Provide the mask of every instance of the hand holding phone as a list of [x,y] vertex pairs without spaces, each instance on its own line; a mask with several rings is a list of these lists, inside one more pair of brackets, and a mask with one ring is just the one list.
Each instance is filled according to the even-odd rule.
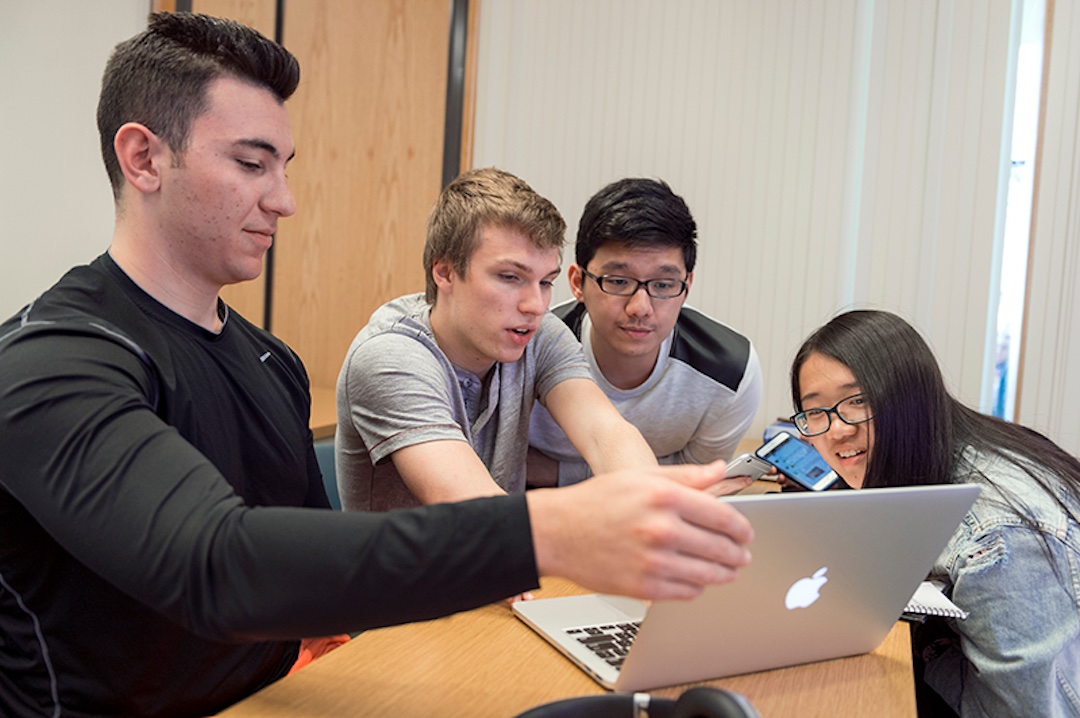
[[787,432],[781,431],[756,451],[756,456],[774,466],[783,474],[803,487],[813,491],[822,491],[834,485],[841,478],[829,466],[814,447]]
[[756,481],[771,470],[771,465],[767,462],[749,453],[744,453],[734,458],[727,463],[727,467],[725,473],[725,478],[731,478],[739,476],[747,476]]
[[716,497],[731,495],[745,489],[772,469],[768,463],[750,454],[744,453],[727,462],[724,478],[713,485],[705,489],[705,492]]

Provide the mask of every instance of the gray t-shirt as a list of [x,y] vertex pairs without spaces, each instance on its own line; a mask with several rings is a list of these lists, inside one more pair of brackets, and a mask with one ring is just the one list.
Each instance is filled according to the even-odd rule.
[[519,361],[496,364],[486,377],[479,377],[453,365],[438,345],[430,325],[430,306],[421,294],[403,296],[381,307],[355,338],[347,354],[337,385],[336,467],[343,507],[348,510],[383,510],[419,504],[398,475],[389,456],[401,448],[436,440],[459,440],[469,442],[500,487],[510,493],[525,491],[529,415],[535,401],[561,382],[573,378],[592,378],[580,345],[563,321],[548,313]]

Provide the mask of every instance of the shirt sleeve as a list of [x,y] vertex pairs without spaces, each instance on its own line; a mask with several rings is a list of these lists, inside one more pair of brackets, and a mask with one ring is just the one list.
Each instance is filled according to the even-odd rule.
[[536,374],[536,384],[537,398],[543,399],[552,388],[569,379],[582,378],[593,380],[592,375],[580,343],[563,321],[549,311],[542,319],[540,330],[535,338]]
[[740,442],[755,419],[763,391],[763,375],[756,349],[751,345],[743,378],[734,397],[722,406],[718,404],[709,411],[701,426],[684,448],[674,454],[658,458],[660,464],[709,463],[718,459],[731,460]]
[[[149,367],[120,342],[80,337],[77,353],[62,334],[9,344],[1,356],[5,378],[0,384],[0,456],[6,457],[0,478],[0,512],[26,512],[63,552],[125,593],[199,635],[212,640],[265,640],[329,634],[426,619],[474,607],[536,587],[538,582],[525,497],[508,496],[380,514],[351,514],[315,509],[246,507],[211,462],[153,411],[154,377]],[[0,556],[28,567],[27,551],[0,521]]]
[[375,464],[402,448],[434,440],[469,440],[462,425],[465,419],[455,409],[456,379],[448,375],[449,367],[443,365],[429,348],[413,337],[388,332],[368,338],[351,351],[345,362],[343,394],[349,408],[349,416]]
[[1008,716],[1074,716],[1080,708],[1080,606],[1075,592],[1078,578],[1076,544],[1069,545],[1055,536],[1022,527],[1004,525],[990,528],[965,543],[951,570],[952,601],[970,614],[967,619],[953,623],[960,636],[962,657],[952,650],[927,664],[925,680],[963,715]]

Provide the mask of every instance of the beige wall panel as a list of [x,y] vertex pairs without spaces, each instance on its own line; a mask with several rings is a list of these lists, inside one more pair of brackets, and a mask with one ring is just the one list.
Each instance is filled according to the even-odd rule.
[[[254,28],[267,37],[273,39],[274,35],[276,4],[274,0],[194,0],[191,7],[194,12],[232,19]],[[264,308],[265,300],[265,271],[258,279],[225,287],[221,293],[224,300],[234,309],[251,321],[261,326],[265,326]]]
[[297,155],[289,171],[299,210],[296,216],[281,223],[276,245],[272,329],[301,355],[315,386],[333,386],[351,339],[380,304],[403,293],[423,290],[422,251],[427,216],[440,189],[451,0],[375,0],[343,3],[326,0],[292,0],[285,5],[284,44],[299,58],[302,69],[301,85],[290,104]]
[[116,44],[146,28],[147,0],[113,0],[101,3],[0,1],[0,136],[6,139],[0,169],[0,213],[5,223],[0,239],[0,322],[10,317],[53,284],[73,266],[87,264],[108,248],[114,231],[114,202],[102,160],[95,118],[104,67]]
[[1039,156],[1036,166],[1036,205],[1032,217],[1032,235],[1023,336],[1024,358],[1021,369],[1022,390],[1017,397],[1017,420],[1047,435],[1072,454],[1080,457],[1080,373],[1076,372],[1080,362],[1080,50],[1080,7],[1070,2],[1055,2],[1048,5],[1043,112]]

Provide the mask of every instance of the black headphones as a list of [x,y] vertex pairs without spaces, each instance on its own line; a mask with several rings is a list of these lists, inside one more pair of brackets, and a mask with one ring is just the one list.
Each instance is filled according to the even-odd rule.
[[652,697],[646,693],[623,694],[612,694],[566,699],[538,706],[518,715],[517,718],[760,718],[758,713],[744,696],[727,690],[705,687],[687,689],[677,700]]

